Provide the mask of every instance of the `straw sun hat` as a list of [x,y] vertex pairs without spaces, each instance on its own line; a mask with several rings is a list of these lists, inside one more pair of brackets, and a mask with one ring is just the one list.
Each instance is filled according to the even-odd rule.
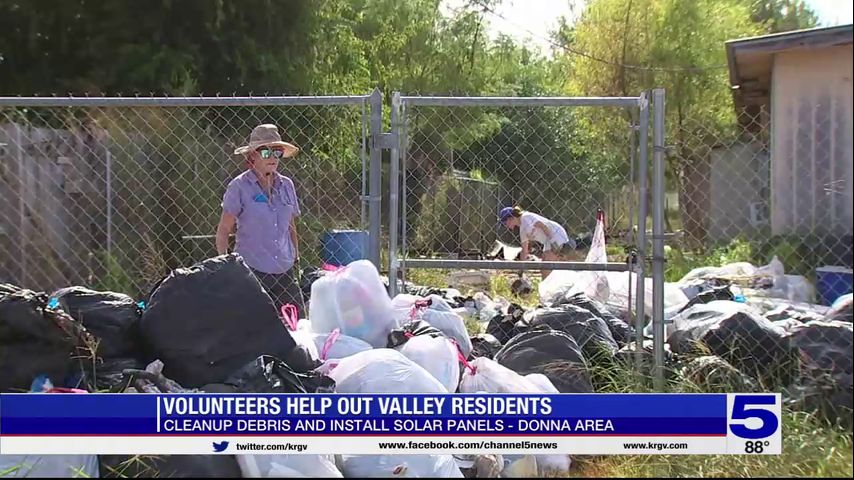
[[299,151],[298,147],[290,143],[283,141],[277,127],[272,124],[263,124],[254,128],[251,133],[249,139],[249,143],[234,150],[235,155],[245,154],[255,150],[262,146],[281,147],[284,149],[284,158],[292,157]]

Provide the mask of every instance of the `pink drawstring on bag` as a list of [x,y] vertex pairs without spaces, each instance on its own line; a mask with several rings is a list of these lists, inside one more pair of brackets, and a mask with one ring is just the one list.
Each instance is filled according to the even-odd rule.
[[470,363],[463,354],[459,345],[455,338],[448,339],[453,343],[457,350],[457,354],[459,363],[463,365],[465,369],[469,369],[470,375],[475,375],[478,369]]
[[329,335],[321,349],[320,354],[320,360],[326,361],[331,348],[339,338],[341,334],[339,328],[335,328]]
[[426,300],[419,300],[415,301],[410,311],[409,318],[411,320],[415,320],[419,311],[423,310],[429,307],[432,302],[428,299]]
[[346,266],[337,266],[329,264],[324,263],[321,267],[322,270],[327,272],[334,273],[339,273],[347,268]]
[[73,388],[56,387],[46,391],[45,393],[61,393],[82,394],[90,393],[85,390]]
[[296,306],[292,304],[286,304],[281,306],[281,314],[283,319],[283,323],[292,331],[296,331],[298,322],[299,321],[298,310]]

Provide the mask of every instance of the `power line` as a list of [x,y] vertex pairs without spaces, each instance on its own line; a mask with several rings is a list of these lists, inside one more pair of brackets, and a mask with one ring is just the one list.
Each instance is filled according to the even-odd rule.
[[621,68],[633,70],[674,72],[685,71],[701,71],[723,69],[729,68],[725,65],[693,67],[657,67],[625,64],[600,58],[588,53],[573,48],[567,45],[557,42],[550,38],[545,37],[513,22],[500,13],[496,11],[489,6],[476,0],[472,0],[472,3],[476,4],[486,12],[496,16],[509,24],[526,32],[531,35],[540,39],[548,43],[552,46],[572,54],[605,64]]

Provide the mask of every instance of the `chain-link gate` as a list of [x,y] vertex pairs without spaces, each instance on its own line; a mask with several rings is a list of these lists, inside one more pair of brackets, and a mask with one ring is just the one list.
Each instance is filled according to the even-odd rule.
[[[579,287],[583,291],[606,278],[623,290],[614,296],[626,320],[642,331],[647,313],[655,312],[656,365],[661,367],[663,347],[662,301],[649,283],[635,281],[646,276],[646,259],[647,182],[650,102],[646,93],[637,97],[597,98],[539,97],[535,98],[395,96],[392,100],[391,124],[398,146],[391,151],[390,196],[390,277],[401,281],[390,283],[393,295],[414,269],[463,270],[489,270],[492,277],[500,271],[570,270],[592,284]],[[517,243],[516,236],[497,221],[500,208],[517,205],[563,225],[577,247],[550,261],[517,261],[510,255],[489,256]],[[607,236],[614,247],[608,261],[585,262],[592,235],[599,211],[618,204],[614,199],[631,195],[621,211],[608,211]],[[656,91],[656,174],[663,174],[663,91]],[[663,226],[658,215],[654,215],[654,272],[659,274],[656,291],[661,292],[663,274]],[[637,336],[636,361],[641,363],[642,337]],[[663,192],[663,182],[658,181],[654,193]],[[543,250],[531,250],[535,256],[545,256]],[[656,198],[655,206],[663,206],[662,198]]]
[[[293,180],[302,215],[297,227],[304,264],[320,265],[322,239],[332,229],[350,229],[366,233],[367,255],[379,265],[380,197],[380,152],[368,142],[381,126],[381,96],[377,91],[372,95],[324,97],[102,98],[0,98],[0,197],[4,206],[0,213],[0,281],[46,290],[77,284],[139,296],[170,270],[216,255],[215,236],[227,184],[246,169],[245,158],[232,152],[245,143],[256,124],[276,124],[284,139],[301,148],[297,157],[281,159],[279,171]],[[331,236],[322,247],[330,250],[338,237]]]

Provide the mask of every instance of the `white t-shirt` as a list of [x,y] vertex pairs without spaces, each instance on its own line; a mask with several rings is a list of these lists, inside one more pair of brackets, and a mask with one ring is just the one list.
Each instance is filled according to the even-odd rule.
[[[522,241],[532,241],[537,242],[545,246],[552,244],[562,245],[570,241],[565,230],[560,224],[535,213],[529,212],[523,212],[520,218],[520,236]],[[541,229],[534,226],[538,222],[542,223],[548,231],[548,235]]]

